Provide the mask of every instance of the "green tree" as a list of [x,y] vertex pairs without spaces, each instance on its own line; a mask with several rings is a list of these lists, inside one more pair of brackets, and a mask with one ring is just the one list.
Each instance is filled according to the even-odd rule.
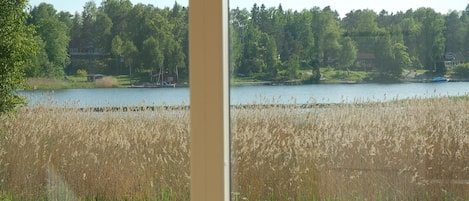
[[282,47],[279,51],[282,61],[288,61],[292,55],[296,54],[299,58],[300,62],[304,61],[308,62],[311,58],[314,50],[314,39],[313,34],[312,27],[310,26],[312,18],[311,13],[306,11],[298,12],[287,12],[285,15],[286,22],[284,28],[284,41]]
[[402,74],[402,69],[406,69],[410,67],[412,65],[412,61],[410,56],[407,51],[407,47],[404,44],[400,43],[396,43],[392,45],[392,49],[394,58],[394,62],[395,64],[399,69],[395,71],[396,75],[400,76],[401,72]]
[[113,36],[120,35],[124,35],[124,33],[128,33],[128,22],[127,17],[130,11],[133,7],[132,3],[128,0],[103,0],[99,9],[105,13],[107,14],[107,15],[111,20],[113,25],[111,31]]
[[70,36],[71,34],[71,32],[70,32],[73,26],[73,15],[68,12],[61,11],[56,15],[58,16],[58,20],[64,23],[67,27],[69,31],[69,32],[66,34]]
[[137,48],[132,41],[128,40],[123,42],[123,50],[122,48],[123,53],[122,58],[125,65],[125,68],[128,68],[129,76],[129,77],[132,81],[132,74],[134,70],[132,68],[136,66],[134,57],[135,58],[138,52],[138,50]]
[[242,69],[244,52],[245,48],[244,47],[246,39],[247,28],[249,21],[249,11],[246,9],[242,9],[237,8],[230,11],[230,52],[230,71],[232,76],[236,76],[240,73],[243,74],[244,69]]
[[360,10],[352,11],[346,14],[346,17],[342,21],[342,25],[346,31],[346,35],[351,37],[357,44],[358,52],[363,53],[372,53],[375,49],[373,41],[378,40],[375,38],[380,37],[378,33],[383,33],[381,29],[378,27],[377,20],[377,14],[371,10],[366,9],[364,10]]
[[414,67],[418,68],[424,65],[422,63],[420,60],[418,55],[419,49],[419,43],[418,39],[421,32],[422,26],[422,24],[412,17],[406,17],[399,24],[403,33],[404,39],[404,44],[408,47],[408,51],[410,55],[414,58],[414,63],[415,63]]
[[272,36],[266,35],[268,34],[263,34],[262,38],[261,40],[265,47],[265,52],[263,53],[264,59],[264,61],[266,65],[266,71],[269,77],[273,78],[277,77],[279,60],[278,57],[277,47],[275,41]]
[[340,56],[340,52],[342,48],[340,41],[343,35],[343,31],[340,26],[339,21],[337,17],[337,13],[331,10],[330,7],[326,7],[322,10],[319,10],[319,8],[312,9],[313,15],[313,21],[312,25],[314,33],[316,43],[315,48],[315,59],[321,62],[322,66],[330,65],[329,61],[334,60]]
[[[276,9],[272,11],[272,20],[271,18],[272,24],[272,33],[275,40],[275,43],[277,47],[277,53],[280,55],[283,49],[284,49],[283,42],[285,39],[285,26],[287,22],[287,21],[284,10],[280,4]],[[282,64],[282,58],[279,58],[279,63]]]
[[344,37],[340,39],[341,49],[339,50],[338,59],[338,63],[339,67],[346,68],[350,67],[355,61],[356,60],[357,50],[355,42],[349,37]]
[[229,36],[230,42],[230,65],[230,72],[231,76],[237,75],[236,74],[236,72],[238,72],[239,65],[242,58],[242,40],[240,31],[236,30],[235,25],[234,23],[230,23],[230,38]]
[[445,16],[445,28],[444,35],[446,39],[446,45],[445,43],[446,52],[461,53],[463,52],[464,46],[464,37],[466,29],[467,26],[464,26],[464,23],[458,12],[454,11],[450,13],[448,14],[450,15]]
[[123,63],[123,55],[124,49],[123,51],[124,42],[119,35],[117,35],[112,39],[111,50],[112,55],[114,56],[115,62],[114,72],[117,74],[125,72],[123,70],[124,66],[120,64]]
[[83,12],[82,13],[81,39],[80,42],[81,42],[80,47],[88,52],[94,52],[96,47],[96,32],[95,28],[96,28],[95,24],[96,20],[97,8],[95,2],[91,0],[85,3]]
[[111,29],[113,25],[112,20],[108,17],[106,13],[102,12],[98,12],[97,14],[96,21],[94,25],[96,27],[94,28],[96,35],[95,33],[96,43],[96,47],[100,49],[101,52],[107,52],[107,53],[111,51],[112,42],[112,38]]
[[70,28],[70,41],[71,39],[69,46],[71,48],[79,48],[80,46],[80,42],[82,35],[82,17],[77,11],[72,18],[72,24]]
[[469,3],[466,7],[466,8],[462,13],[461,17],[462,24],[464,28],[463,33],[464,31],[463,38],[463,46],[462,50],[463,54],[466,58],[469,58]]
[[396,66],[395,65],[393,51],[390,38],[390,34],[386,32],[382,31],[384,32],[379,34],[382,37],[376,37],[375,41],[373,41],[375,44],[374,49],[375,47],[375,51],[376,61],[376,67],[377,73],[376,71],[377,76],[376,78],[378,82],[390,81],[390,80],[394,81],[396,78],[393,72],[398,67]]
[[40,70],[40,77],[60,78],[64,76],[65,74],[64,70],[70,62],[68,52],[68,48],[70,40],[69,35],[69,27],[63,22],[59,20],[59,16],[51,4],[42,3],[38,6],[33,8],[31,12],[31,23],[35,25],[37,34],[44,44],[40,50],[40,51],[44,51],[47,57],[43,57],[43,53],[38,54],[38,60],[45,59],[48,60],[38,62]]
[[144,41],[143,46],[142,53],[144,65],[146,69],[150,69],[151,71],[158,72],[163,66],[164,58],[164,54],[162,53],[162,49],[160,46],[159,41],[154,38],[155,37],[151,37]]
[[[188,10],[184,7],[175,2],[172,8],[169,13],[168,22],[173,25],[171,28],[171,32],[174,39],[175,40],[169,41],[173,44],[169,44],[168,49],[170,54],[166,57],[168,67],[170,67],[170,71],[174,73],[177,79],[181,78],[180,77],[180,73],[187,75],[189,71],[187,63],[188,63],[187,57],[188,53]],[[183,76],[184,78],[188,78],[187,76]]]
[[36,54],[31,58],[31,62],[26,66],[25,67],[25,76],[28,77],[43,77],[44,75],[44,71],[47,66],[52,66],[48,58],[48,54],[44,51],[45,47],[45,43],[44,42],[39,36],[35,36],[34,39],[36,41],[37,47],[38,48]]
[[[436,68],[437,66],[437,62],[442,62],[445,49],[444,26],[444,17],[437,13],[433,9],[429,8],[419,8],[413,13],[414,17],[418,21],[422,24],[421,32],[417,38],[418,44],[418,55],[420,60],[423,64],[426,69],[430,71],[434,71],[438,73],[443,73],[446,69],[442,69],[440,64],[438,66],[441,68]],[[442,67],[444,68],[444,64]]]
[[0,114],[14,110],[18,105],[26,103],[25,102],[24,98],[17,94],[17,89],[24,87],[24,68],[29,62],[29,60],[36,51],[38,49],[34,39],[34,29],[31,25],[26,25],[26,20],[28,15],[25,11],[28,0],[0,0],[0,84],[0,110]]
[[391,35],[388,31],[380,34],[381,37],[378,37],[375,46],[376,50],[375,52],[377,63],[378,77],[380,82],[393,81],[398,81],[401,77],[404,68],[407,68],[411,63],[410,57],[407,52],[407,48],[404,44],[400,43],[393,43]]
[[454,75],[458,76],[460,78],[469,78],[469,63],[464,63],[466,64],[460,64],[455,67],[454,71]]
[[244,38],[243,54],[240,66],[238,72],[240,74],[248,75],[249,76],[254,73],[260,73],[264,68],[265,70],[265,65],[262,54],[264,47],[262,47],[260,43],[261,35],[262,34],[257,27],[255,27],[252,23],[248,23],[246,30],[246,34]]
[[137,4],[130,10],[127,19],[128,23],[127,28],[123,37],[123,39],[128,39],[132,41],[136,45],[137,49],[141,49],[144,41],[149,37],[153,35],[158,40],[164,36],[159,37],[160,28],[164,28],[161,26],[166,26],[161,23],[165,20],[160,13],[157,13],[155,9],[146,5],[141,4]]
[[176,77],[176,79],[179,79],[179,72],[180,68],[186,67],[185,58],[186,57],[184,53],[180,42],[175,40],[171,40],[169,41],[168,41],[166,50],[167,54],[165,57],[166,65],[168,68],[169,72],[173,73]]
[[289,79],[296,79],[298,75],[298,71],[300,68],[300,59],[298,55],[294,54],[290,57],[290,58],[287,63],[288,63],[288,67],[287,74]]

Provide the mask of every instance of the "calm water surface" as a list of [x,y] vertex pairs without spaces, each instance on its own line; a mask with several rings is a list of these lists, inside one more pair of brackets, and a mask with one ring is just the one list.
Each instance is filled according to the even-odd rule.
[[[391,84],[333,84],[311,85],[281,86],[249,86],[231,87],[231,105],[259,103],[264,102],[286,104],[296,103],[300,104],[311,103],[348,103],[356,101],[388,101],[398,99],[411,98],[415,97],[422,98],[427,98],[445,96],[460,96],[469,94],[469,83],[461,82],[451,82],[447,83],[413,83]],[[21,91],[20,93],[26,96],[30,103],[55,104],[63,105],[68,104],[74,104],[80,107],[89,106],[97,107],[106,106],[161,105],[189,105],[189,88],[113,88],[109,89],[73,89],[50,91]]]

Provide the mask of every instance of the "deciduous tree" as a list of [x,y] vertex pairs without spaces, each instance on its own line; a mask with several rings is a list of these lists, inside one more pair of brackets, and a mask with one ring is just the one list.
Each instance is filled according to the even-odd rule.
[[34,28],[26,23],[28,15],[25,11],[28,0],[0,0],[0,82],[0,115],[4,113],[15,109],[19,105],[25,103],[24,99],[17,92],[18,89],[24,87],[24,67],[29,63],[30,59],[37,49],[37,46],[34,39]]

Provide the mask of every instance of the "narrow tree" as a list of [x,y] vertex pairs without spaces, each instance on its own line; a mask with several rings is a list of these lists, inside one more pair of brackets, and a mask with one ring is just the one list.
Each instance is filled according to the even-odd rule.
[[120,63],[123,63],[123,45],[124,43],[120,36],[118,35],[119,36],[115,36],[112,40],[111,48],[111,52],[114,57],[115,61],[115,64],[114,71],[116,75],[123,72],[122,68],[119,67],[121,67]]
[[164,59],[164,55],[160,46],[159,41],[154,38],[155,37],[151,37],[146,40],[145,40],[143,44],[143,48],[141,52],[143,56],[142,59],[143,59],[144,67],[145,69],[149,69],[153,72],[158,72],[163,66]]

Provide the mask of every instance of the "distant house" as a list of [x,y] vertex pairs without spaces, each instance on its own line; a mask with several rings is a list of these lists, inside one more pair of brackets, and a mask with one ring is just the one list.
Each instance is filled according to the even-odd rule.
[[444,58],[445,62],[445,66],[450,67],[454,67],[460,64],[467,62],[466,58],[460,53],[448,52],[446,54],[445,52]]
[[95,82],[96,80],[103,79],[104,77],[104,75],[100,74],[88,74],[87,77],[87,81],[90,82]]
[[357,53],[357,57],[356,60],[357,66],[363,69],[364,70],[371,70],[375,68],[376,58],[374,54],[372,53]]

